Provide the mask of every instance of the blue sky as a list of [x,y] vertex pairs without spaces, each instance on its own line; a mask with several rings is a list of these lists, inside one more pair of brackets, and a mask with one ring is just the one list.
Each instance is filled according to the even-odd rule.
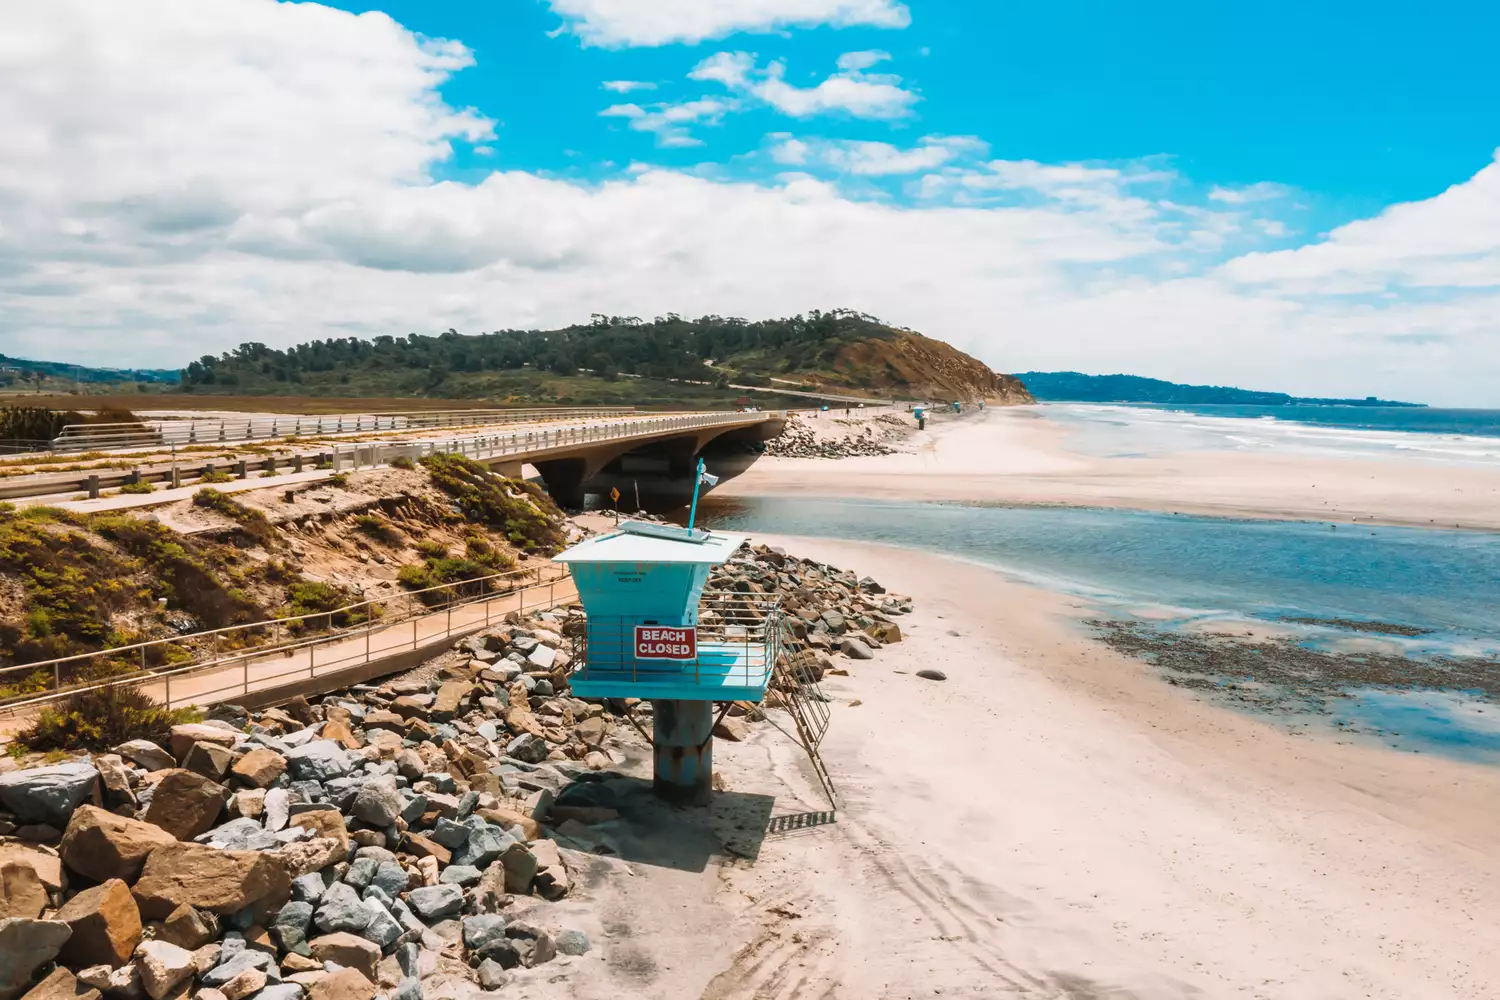
[[1377,394],[1455,404],[1500,405],[1500,78],[1493,71],[1500,5],[1486,3],[1024,4],[962,0],[387,0],[344,8],[264,0],[58,0],[9,12],[0,72],[0,352],[104,364],[172,365],[252,339],[281,346],[317,337],[561,325],[601,313],[777,316],[817,308],[852,307],[947,340],[1001,370],[1074,368],[1327,395]]
[[[979,136],[999,158],[1057,162],[1134,160],[1161,155],[1202,185],[1244,186],[1269,180],[1305,191],[1329,225],[1378,211],[1390,203],[1428,198],[1489,162],[1500,139],[1500,83],[1493,69],[1500,37],[1500,3],[1282,2],[1247,4],[1076,2],[1017,4],[979,0],[908,1],[910,25],[898,30],[860,25],[727,33],[723,38],[678,44],[598,47],[559,30],[565,21],[542,0],[392,2],[335,4],[353,11],[381,10],[416,32],[464,41],[477,62],[442,88],[451,103],[479,108],[499,121],[493,157],[457,156],[448,173],[459,178],[501,167],[598,178],[635,160],[685,168],[755,153],[768,132],[814,130],[842,138],[903,143],[926,134]],[[920,97],[909,116],[890,121],[837,117],[830,121],[798,122],[761,106],[692,132],[704,145],[667,150],[598,112],[621,101],[687,100],[716,90],[686,79],[701,58],[725,49],[785,60],[791,82],[814,85],[850,50],[883,50],[892,56],[883,67]],[[610,79],[654,82],[658,89],[621,96],[601,89]]]

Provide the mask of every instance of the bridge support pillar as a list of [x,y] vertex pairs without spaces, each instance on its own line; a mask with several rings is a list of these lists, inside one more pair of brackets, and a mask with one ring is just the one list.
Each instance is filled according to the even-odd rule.
[[660,798],[680,804],[705,806],[709,804],[712,784],[712,734],[714,722],[713,703],[708,701],[654,700],[653,705],[653,733],[654,755],[653,790]]

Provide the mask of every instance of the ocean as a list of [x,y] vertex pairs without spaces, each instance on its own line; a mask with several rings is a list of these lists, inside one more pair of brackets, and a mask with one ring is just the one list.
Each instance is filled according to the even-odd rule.
[[1109,457],[1143,457],[1175,450],[1277,451],[1365,457],[1399,454],[1408,458],[1462,464],[1500,464],[1500,410],[1387,407],[1201,405],[1170,407],[1136,404],[1041,403],[1047,418],[1069,430],[1068,447],[1082,452]]
[[[1101,619],[1135,624],[1157,637],[1195,640],[1205,632],[1257,628],[1279,637],[1277,646],[1249,650],[1246,671],[1256,676],[1255,656],[1308,655],[1292,669],[1324,674],[1291,682],[1292,695],[1247,699],[1232,676],[1192,685],[1235,691],[1241,706],[1273,711],[1304,722],[1306,717],[1383,740],[1395,747],[1500,763],[1500,704],[1490,699],[1500,688],[1500,535],[1454,531],[1218,518],[1101,509],[792,498],[709,498],[700,507],[701,523],[729,530],[807,535],[887,543],[945,554],[959,553],[1017,579],[1081,597]],[[1264,683],[1274,687],[1283,672],[1270,671]]]

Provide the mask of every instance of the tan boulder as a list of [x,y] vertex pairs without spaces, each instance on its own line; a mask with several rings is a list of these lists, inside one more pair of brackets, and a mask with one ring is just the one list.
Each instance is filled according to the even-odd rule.
[[251,967],[245,969],[217,988],[229,1000],[240,1000],[258,992],[266,986],[267,976],[265,972],[257,968]]
[[247,785],[261,789],[268,788],[287,769],[286,761],[281,755],[268,748],[257,748],[250,751],[233,764],[231,771],[232,776]]
[[20,917],[37,919],[49,904],[48,893],[34,867],[17,861],[0,862],[0,918]]
[[117,967],[129,961],[143,934],[139,910],[128,885],[120,879],[112,879],[77,894],[58,911],[54,919],[67,923],[73,932],[60,953],[60,961],[72,967],[80,968],[101,964]]
[[193,844],[177,843],[161,847],[150,855],[134,888],[134,894],[142,914],[149,919],[164,919],[179,905],[186,904],[221,915],[232,913],[251,905],[273,911],[290,898],[290,880],[284,867],[271,854],[249,851],[225,851]]
[[63,863],[80,874],[99,882],[117,878],[130,882],[137,878],[148,855],[158,847],[175,842],[174,835],[155,824],[116,815],[96,807],[85,805],[75,810],[62,839],[59,850]]
[[191,951],[201,947],[217,937],[219,930],[219,922],[213,914],[201,911],[187,904],[181,904],[174,908],[155,935],[158,940],[164,940]]
[[[58,854],[24,844],[12,843],[0,844],[0,865],[12,862],[23,864],[33,868],[42,883],[49,892],[58,892],[67,887],[67,880],[63,868],[63,863]],[[96,807],[82,806],[80,809]]]
[[193,953],[164,941],[153,940],[144,942],[137,948],[136,961],[143,987],[151,1000],[163,1000],[191,980],[198,970]]
[[22,1000],[99,1000],[101,994],[99,990],[81,982],[66,968],[58,967],[23,996]]
[[182,767],[215,781],[222,780],[235,758],[234,753],[226,747],[200,740],[192,746],[183,760]]
[[321,733],[321,738],[335,740],[347,749],[352,750],[361,749],[363,745],[349,725],[341,721],[331,720],[324,723]]
[[372,979],[353,968],[346,968],[325,976],[308,986],[308,1000],[372,1000],[378,991]]
[[541,825],[533,818],[519,811],[504,807],[497,807],[490,809],[481,809],[477,810],[478,815],[489,822],[497,824],[507,829],[519,825],[529,841],[542,837]]
[[513,705],[506,712],[505,719],[507,727],[515,734],[527,733],[539,737],[544,737],[544,727],[538,718],[530,711]]
[[314,837],[331,838],[338,841],[347,851],[350,841],[347,826],[343,817],[336,809],[321,809],[298,814],[290,818],[289,825],[307,828],[312,831]]
[[382,953],[380,946],[374,942],[348,932],[336,932],[311,939],[308,944],[312,957],[322,962],[332,961],[348,969],[358,970],[367,980],[374,982],[378,977],[378,967]]
[[194,744],[198,742],[205,742],[227,748],[232,747],[238,738],[237,734],[217,726],[193,723],[172,726],[170,737],[170,749],[175,759],[180,762],[184,760]]
[[143,818],[146,822],[155,824],[181,840],[190,840],[212,828],[222,811],[225,801],[224,789],[217,783],[197,773],[184,769],[175,769],[166,773],[157,784],[149,806]]

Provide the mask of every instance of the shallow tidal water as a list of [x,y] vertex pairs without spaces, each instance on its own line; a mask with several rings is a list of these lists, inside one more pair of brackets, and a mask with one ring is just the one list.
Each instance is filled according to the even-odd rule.
[[[1302,648],[1345,658],[1377,655],[1389,658],[1371,685],[1358,683],[1359,669],[1339,669],[1337,683],[1321,684],[1306,713],[1345,731],[1373,736],[1400,748],[1500,763],[1500,702],[1491,700],[1500,685],[1500,534],[1220,518],[1100,509],[789,498],[709,498],[700,507],[700,523],[726,530],[805,535],[901,545],[987,564],[1015,578],[1080,597],[1097,610],[1099,618],[1142,623],[1163,633],[1211,634],[1267,628]],[[1464,660],[1464,688],[1427,683],[1437,671],[1422,671],[1423,687],[1409,687],[1388,664],[1404,658],[1427,664]],[[1497,677],[1482,690],[1472,688],[1474,677],[1487,678],[1491,657]],[[1298,714],[1278,700],[1278,711]]]

